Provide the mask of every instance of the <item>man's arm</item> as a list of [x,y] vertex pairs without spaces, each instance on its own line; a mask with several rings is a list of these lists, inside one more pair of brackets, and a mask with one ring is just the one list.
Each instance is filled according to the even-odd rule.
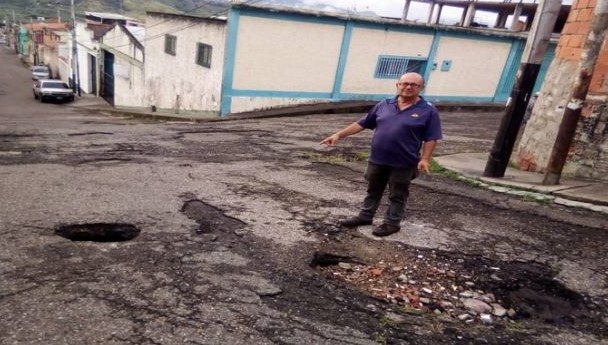
[[356,122],[354,122],[348,126],[343,129],[324,139],[320,144],[322,144],[330,146],[334,146],[339,140],[358,133],[365,129]]
[[433,141],[427,141],[423,143],[421,158],[419,162],[417,167],[419,171],[427,173],[431,172],[430,171],[430,163],[432,155],[433,152],[436,146],[437,142],[436,140],[431,140]]

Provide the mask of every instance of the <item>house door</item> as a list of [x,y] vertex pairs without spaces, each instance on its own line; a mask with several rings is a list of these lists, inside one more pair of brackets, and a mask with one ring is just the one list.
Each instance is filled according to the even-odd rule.
[[114,55],[104,50],[104,66],[102,75],[103,85],[102,96],[106,101],[112,105],[114,105]]
[[96,59],[97,60],[95,56],[89,54],[89,70],[90,92],[92,94],[97,94],[97,75],[96,71],[97,63]]

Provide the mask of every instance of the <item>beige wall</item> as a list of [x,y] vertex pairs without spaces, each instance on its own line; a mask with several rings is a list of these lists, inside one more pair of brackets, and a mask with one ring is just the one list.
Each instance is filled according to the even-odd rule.
[[355,28],[353,32],[341,92],[346,93],[393,93],[395,89],[395,79],[375,79],[374,75],[379,55],[394,55],[410,57],[428,57],[432,45],[433,35],[396,32],[391,32],[384,30],[359,28]]
[[239,20],[233,81],[233,89],[240,89],[319,92],[330,92],[333,88],[344,28],[344,26],[243,16]]
[[[502,74],[511,48],[512,42],[499,42],[487,40],[466,39],[446,36],[442,36],[440,39],[435,60],[437,67],[429,76],[425,93],[440,96],[460,96],[493,97]],[[450,71],[440,71],[443,60],[452,60]]]
[[234,113],[251,111],[253,109],[257,109],[257,110],[296,105],[320,103],[326,102],[326,100],[299,98],[283,98],[261,97],[233,97],[231,109]]

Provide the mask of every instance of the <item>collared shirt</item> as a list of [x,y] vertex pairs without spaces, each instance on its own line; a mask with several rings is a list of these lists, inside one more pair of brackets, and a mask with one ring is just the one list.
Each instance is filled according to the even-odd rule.
[[363,127],[374,130],[371,146],[370,163],[395,167],[405,168],[416,167],[420,158],[420,152],[423,142],[443,139],[439,115],[436,108],[421,97],[419,101],[402,111],[398,108],[397,96],[380,102],[371,109],[366,116],[362,117],[357,123]]

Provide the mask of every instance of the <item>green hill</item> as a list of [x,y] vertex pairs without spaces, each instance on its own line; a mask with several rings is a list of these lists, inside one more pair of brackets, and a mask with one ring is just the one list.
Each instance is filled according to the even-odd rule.
[[[118,13],[144,21],[146,11],[184,13],[201,16],[224,14],[227,10],[228,0],[74,0],[77,18],[83,18],[85,11]],[[12,21],[13,12],[16,22],[27,22],[38,17],[55,18],[59,15],[64,21],[71,20],[71,11],[70,0],[0,0],[0,20]],[[306,2],[302,0],[256,0],[255,3],[277,4],[288,7],[330,10],[341,12],[348,10],[327,4]],[[374,12],[364,11],[359,14],[374,15]],[[324,3],[332,3],[328,0]]]
[[[83,18],[86,11],[119,13],[144,21],[146,11],[152,11],[182,13],[205,16],[205,15],[226,13],[226,2],[211,2],[207,0],[74,0],[76,17]],[[0,0],[0,20],[12,21],[14,15],[16,22],[28,22],[39,17],[52,18],[61,17],[63,21],[71,19],[71,5],[70,0]]]

